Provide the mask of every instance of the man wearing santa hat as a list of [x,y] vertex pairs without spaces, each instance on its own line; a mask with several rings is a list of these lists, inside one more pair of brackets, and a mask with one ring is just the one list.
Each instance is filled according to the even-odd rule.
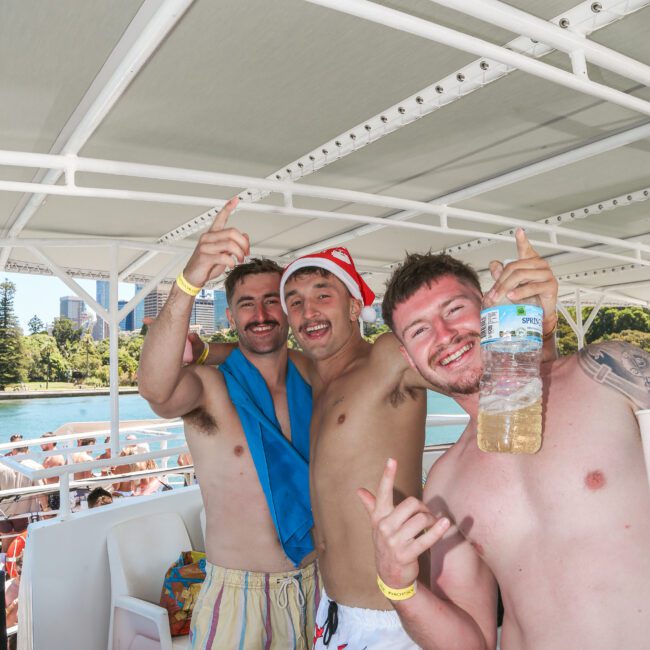
[[[359,650],[364,648],[400,650],[418,647],[405,632],[391,602],[409,594],[395,593],[377,577],[371,526],[363,506],[356,494],[360,486],[375,492],[388,457],[396,460],[395,501],[410,501],[410,516],[421,514],[423,522],[431,516],[420,501],[422,490],[422,464],[426,411],[426,381],[410,367],[393,333],[382,335],[373,345],[363,340],[357,320],[374,320],[373,293],[359,273],[347,249],[339,247],[301,257],[286,266],[280,282],[280,298],[297,341],[314,364],[311,379],[313,395],[310,465],[311,501],[315,524],[314,536],[324,588],[316,619],[314,647]],[[540,260],[546,278],[553,279],[549,266]],[[420,576],[429,576],[428,567],[421,567]],[[554,341],[548,346],[554,356]]]

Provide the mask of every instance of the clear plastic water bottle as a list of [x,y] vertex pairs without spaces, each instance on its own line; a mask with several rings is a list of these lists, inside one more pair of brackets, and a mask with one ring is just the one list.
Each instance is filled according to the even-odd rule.
[[537,298],[528,300],[528,304],[514,304],[506,299],[495,304],[484,301],[481,312],[481,351],[483,366],[483,375],[480,386],[478,432],[477,441],[480,449],[487,452],[534,453],[539,450],[542,440],[542,383],[540,373],[543,311]]

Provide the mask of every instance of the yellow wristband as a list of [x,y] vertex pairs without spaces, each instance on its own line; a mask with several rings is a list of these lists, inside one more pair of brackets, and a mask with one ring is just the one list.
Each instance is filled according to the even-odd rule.
[[390,587],[384,583],[379,574],[377,577],[377,585],[384,596],[388,599],[394,601],[399,601],[408,599],[414,596],[416,592],[417,581],[408,587],[399,589]]
[[205,362],[208,356],[209,352],[209,344],[206,342],[204,342],[204,348],[201,354],[195,363],[197,365],[203,365]]
[[181,272],[176,279],[176,283],[180,290],[189,295],[195,297],[201,291],[201,287],[196,287],[187,281],[181,270]]

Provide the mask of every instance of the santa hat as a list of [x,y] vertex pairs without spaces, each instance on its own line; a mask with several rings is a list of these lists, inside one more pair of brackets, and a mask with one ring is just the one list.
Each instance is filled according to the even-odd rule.
[[372,306],[375,295],[356,269],[353,261],[347,249],[342,247],[337,247],[306,255],[295,260],[286,267],[281,277],[280,290],[280,297],[283,310],[287,313],[287,308],[284,296],[284,287],[290,276],[301,268],[310,267],[317,267],[327,270],[343,282],[353,297],[362,301],[363,305],[360,316],[365,322],[374,322],[376,318],[376,312]]

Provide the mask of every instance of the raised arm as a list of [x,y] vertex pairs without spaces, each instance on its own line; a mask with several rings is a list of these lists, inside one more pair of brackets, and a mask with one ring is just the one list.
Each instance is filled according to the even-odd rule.
[[[156,320],[150,325],[141,354],[138,377],[140,394],[147,399],[155,412],[165,417],[183,415],[197,406],[202,399],[202,383],[193,368],[182,368],[183,355],[194,298],[175,283],[170,292],[168,299]],[[249,250],[248,238],[234,228],[225,229],[226,220],[237,204],[237,199],[233,199],[219,212],[209,230],[202,235],[183,272],[186,282],[196,288],[202,287],[210,280],[222,274],[226,268],[234,265],[234,259],[242,263]]]
[[542,332],[543,338],[542,361],[549,361],[557,358],[555,331],[557,327],[557,306],[558,283],[547,261],[540,256],[530,243],[524,231],[520,227],[515,233],[518,253],[518,260],[509,263],[504,267],[500,261],[492,261],[489,268],[496,283],[484,298],[496,302],[505,296],[513,302],[524,302],[528,299],[536,296],[540,300],[544,315]]
[[580,351],[578,359],[579,364],[584,373],[596,382],[610,387],[622,394],[631,402],[633,410],[650,409],[650,354],[631,344],[620,341],[608,341],[588,346]]
[[[496,645],[496,585],[491,573],[470,546],[451,525],[447,517],[436,518],[424,503],[414,498],[408,498],[394,508],[393,501],[393,487],[397,464],[389,458],[376,497],[363,488],[357,492],[370,516],[378,576],[388,589],[383,591],[391,601],[409,635],[424,650],[462,649],[467,650],[493,650]],[[428,589],[418,577],[419,569],[418,556],[432,549],[432,590]],[[411,595],[410,587],[415,583],[415,593]]]

